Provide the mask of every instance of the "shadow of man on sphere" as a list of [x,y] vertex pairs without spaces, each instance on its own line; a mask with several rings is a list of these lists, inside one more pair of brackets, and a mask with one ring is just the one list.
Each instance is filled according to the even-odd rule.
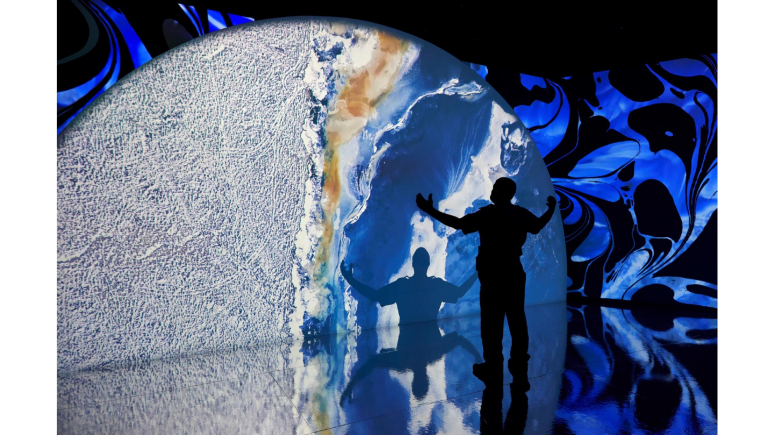
[[436,277],[428,276],[427,272],[430,265],[430,257],[427,249],[419,247],[413,254],[412,261],[414,276],[400,278],[389,284],[377,290],[361,282],[354,278],[352,266],[346,267],[342,261],[341,268],[342,275],[351,286],[359,293],[369,299],[379,303],[382,307],[396,304],[400,318],[400,324],[432,320],[436,319],[442,303],[455,303],[472,287],[477,277],[477,273],[473,273],[461,286],[456,286]]

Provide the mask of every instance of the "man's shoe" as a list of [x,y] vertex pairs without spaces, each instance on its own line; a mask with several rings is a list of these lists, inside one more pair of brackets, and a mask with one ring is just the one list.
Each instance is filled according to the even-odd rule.
[[502,372],[502,366],[501,364],[498,370],[493,364],[489,363],[483,363],[479,364],[473,364],[473,374],[482,381],[486,383],[499,380],[502,382],[503,375]]
[[517,393],[525,393],[529,391],[531,387],[528,378],[524,377],[525,378],[514,378],[514,379],[510,386],[512,397]]
[[531,356],[527,354],[523,360],[519,361],[512,358],[508,360],[508,368],[511,374],[516,378],[526,374],[528,369],[528,363]]

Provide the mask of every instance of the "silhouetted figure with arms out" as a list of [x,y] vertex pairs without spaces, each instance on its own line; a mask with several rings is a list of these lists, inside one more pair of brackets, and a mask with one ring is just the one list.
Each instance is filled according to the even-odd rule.
[[354,278],[352,268],[341,264],[341,271],[344,278],[357,292],[371,300],[377,302],[382,306],[397,304],[401,324],[432,320],[436,319],[442,303],[456,303],[473,285],[477,277],[476,272],[464,283],[458,287],[439,278],[428,276],[427,272],[430,264],[430,256],[425,248],[419,248],[413,253],[412,261],[414,276],[401,278],[377,290],[359,281]]
[[508,370],[514,375],[527,365],[528,336],[524,306],[526,275],[521,264],[522,247],[526,240],[527,233],[536,234],[550,221],[556,206],[556,199],[550,195],[547,201],[548,211],[538,218],[527,210],[510,202],[516,193],[516,182],[507,178],[500,178],[495,182],[490,197],[492,204],[460,218],[443,213],[434,208],[431,193],[427,200],[419,193],[416,198],[417,206],[423,211],[443,224],[467,233],[480,232],[480,243],[476,266],[481,284],[480,297],[482,337],[485,364],[474,364],[474,375],[484,379],[502,371],[502,344],[504,320],[507,315],[510,332],[513,340]]
[[428,276],[427,272],[430,264],[430,256],[426,249],[420,247],[413,253],[412,261],[414,276],[401,278],[377,290],[355,279],[352,268],[341,264],[342,275],[357,292],[383,306],[396,304],[399,312],[401,328],[399,334],[396,349],[383,349],[381,353],[372,356],[355,372],[345,388],[340,400],[343,405],[346,398],[350,397],[355,386],[376,369],[396,370],[402,372],[409,371],[413,372],[412,393],[420,400],[426,396],[430,382],[427,371],[427,366],[436,362],[447,353],[459,346],[472,355],[477,362],[483,360],[476,348],[465,338],[453,332],[442,336],[437,323],[437,316],[442,303],[456,303],[473,285],[477,277],[476,272],[459,287],[438,278]]

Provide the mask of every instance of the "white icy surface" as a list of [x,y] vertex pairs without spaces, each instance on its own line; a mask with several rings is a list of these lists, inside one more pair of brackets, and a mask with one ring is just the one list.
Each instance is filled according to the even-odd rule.
[[313,431],[286,396],[283,388],[296,388],[291,384],[279,385],[268,370],[284,372],[298,365],[298,361],[285,359],[294,353],[288,346],[279,346],[242,348],[236,351],[200,354],[95,370],[88,370],[65,374],[57,378],[57,425],[59,433],[74,434],[241,434],[307,434]]
[[304,208],[305,183],[309,178],[309,153],[301,138],[310,110],[310,84],[303,82],[310,51],[311,22],[293,20],[231,28],[191,41],[159,57],[125,77],[87,108],[58,138],[58,369],[73,370],[109,362],[164,357],[286,337],[295,296],[291,280],[295,237]]

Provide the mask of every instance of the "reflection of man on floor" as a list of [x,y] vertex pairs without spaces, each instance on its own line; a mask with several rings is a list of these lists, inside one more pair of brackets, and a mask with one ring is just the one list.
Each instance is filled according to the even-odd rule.
[[504,387],[502,382],[488,382],[482,394],[482,402],[480,410],[480,435],[487,435],[493,434],[502,435],[520,435],[524,433],[529,405],[527,396],[522,385],[529,385],[525,373],[520,383],[514,377],[514,382],[510,384],[511,403],[504,422],[502,417],[503,411],[502,407],[503,403]]
[[[485,388],[482,394],[482,400],[480,410],[480,435],[522,435],[525,429],[529,406],[527,393],[530,389],[530,384],[528,378],[528,368],[526,364],[521,364],[516,373],[512,371],[513,381],[509,386],[509,391],[511,399],[511,403],[506,415],[505,421],[503,421],[503,402],[504,394],[503,375],[502,371],[491,373],[485,384]],[[518,358],[522,361],[527,361],[529,357],[525,350],[523,355]],[[515,359],[513,352],[510,359]]]
[[413,253],[412,261],[414,276],[400,278],[378,290],[372,288],[354,278],[352,268],[341,264],[342,275],[351,286],[360,294],[384,306],[396,304],[399,314],[401,324],[432,320],[436,319],[442,303],[456,303],[473,285],[477,277],[476,272],[464,283],[458,287],[439,278],[427,276],[427,272],[430,265],[430,256],[425,248],[419,248]]
[[413,375],[411,386],[412,394],[419,400],[424,399],[429,390],[430,381],[427,370],[428,366],[437,362],[445,355],[459,346],[473,356],[476,362],[484,360],[478,351],[469,340],[455,332],[442,335],[436,321],[426,321],[405,325],[391,327],[399,329],[398,343],[395,349],[383,349],[380,353],[372,355],[353,375],[342,393],[340,402],[343,406],[344,401],[351,396],[355,386],[377,369],[392,370],[400,372],[410,371]]
[[516,191],[516,182],[507,178],[500,178],[495,182],[490,197],[493,203],[461,218],[442,213],[434,208],[431,193],[426,200],[419,193],[416,198],[417,206],[439,222],[456,229],[460,229],[466,234],[478,231],[480,235],[480,243],[476,266],[481,284],[480,297],[482,338],[485,363],[474,365],[474,374],[484,379],[502,371],[502,345],[504,318],[508,317],[509,329],[513,340],[508,368],[514,375],[527,365],[528,336],[524,306],[526,275],[520,260],[527,233],[537,234],[550,220],[556,208],[556,199],[550,195],[547,201],[548,211],[538,218],[527,210],[511,203]]

